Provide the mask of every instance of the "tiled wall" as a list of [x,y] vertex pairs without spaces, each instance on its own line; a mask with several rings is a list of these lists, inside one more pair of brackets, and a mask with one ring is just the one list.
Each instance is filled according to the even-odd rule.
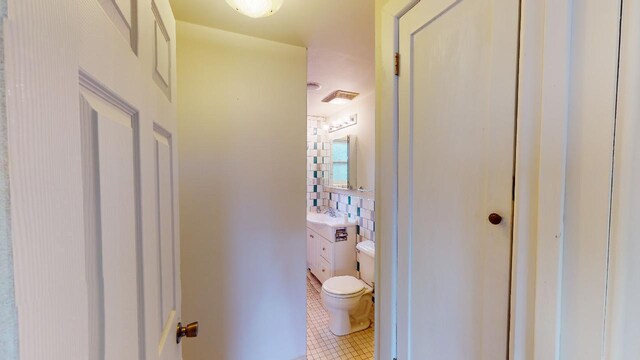
[[375,200],[343,193],[329,192],[329,197],[328,206],[335,208],[342,212],[348,212],[350,219],[356,219],[358,226],[358,233],[360,236],[359,240],[371,240],[375,241]]
[[325,208],[331,207],[347,213],[351,219],[355,219],[358,225],[359,240],[375,240],[375,201],[364,195],[351,195],[349,191],[340,192],[332,191],[326,187],[329,183],[330,157],[330,140],[328,132],[323,127],[325,119],[321,117],[309,116],[307,120],[307,206],[310,211],[316,211],[317,207]]
[[320,117],[310,116],[307,119],[307,206],[310,211],[314,211],[318,207],[326,207],[328,204],[328,195],[324,190],[329,178],[330,156],[330,143],[328,139],[327,131],[323,129],[324,118]]

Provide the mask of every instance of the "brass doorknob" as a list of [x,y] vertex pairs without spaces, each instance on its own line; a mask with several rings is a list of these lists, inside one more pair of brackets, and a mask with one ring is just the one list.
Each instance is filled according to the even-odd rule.
[[502,216],[496,213],[491,213],[488,217],[489,222],[494,225],[497,225],[501,223],[502,221]]
[[179,322],[177,326],[176,339],[177,343],[181,342],[182,337],[186,337],[185,336],[189,338],[193,337],[197,337],[198,333],[198,322],[194,322],[189,324],[185,327],[183,327],[181,322]]

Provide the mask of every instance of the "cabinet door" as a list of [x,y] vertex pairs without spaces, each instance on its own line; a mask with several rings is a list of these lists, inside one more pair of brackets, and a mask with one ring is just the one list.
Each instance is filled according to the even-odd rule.
[[307,229],[306,243],[307,245],[307,268],[312,271],[315,269],[314,264],[314,235],[312,235],[311,230]]
[[313,274],[317,276],[317,272],[319,267],[318,261],[319,253],[318,245],[321,238],[318,234],[313,231],[314,230],[307,229],[307,260],[309,268]]

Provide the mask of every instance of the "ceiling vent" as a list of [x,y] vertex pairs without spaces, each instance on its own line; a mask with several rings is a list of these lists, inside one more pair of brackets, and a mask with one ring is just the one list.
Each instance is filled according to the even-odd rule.
[[340,90],[337,90],[330,94],[321,101],[324,102],[334,104],[345,104],[352,100],[360,94],[358,93]]
[[321,84],[320,84],[316,82],[308,82],[307,85],[307,91],[317,91],[321,89],[322,88]]

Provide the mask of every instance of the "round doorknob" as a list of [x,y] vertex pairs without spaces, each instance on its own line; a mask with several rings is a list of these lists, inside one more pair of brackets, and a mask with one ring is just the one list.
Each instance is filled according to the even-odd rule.
[[177,326],[176,339],[177,343],[181,342],[182,337],[197,337],[198,333],[198,322],[194,322],[189,324],[186,326],[182,326],[182,322],[179,322]]
[[496,213],[491,213],[488,217],[489,222],[494,225],[497,225],[501,223],[502,221],[502,216]]

